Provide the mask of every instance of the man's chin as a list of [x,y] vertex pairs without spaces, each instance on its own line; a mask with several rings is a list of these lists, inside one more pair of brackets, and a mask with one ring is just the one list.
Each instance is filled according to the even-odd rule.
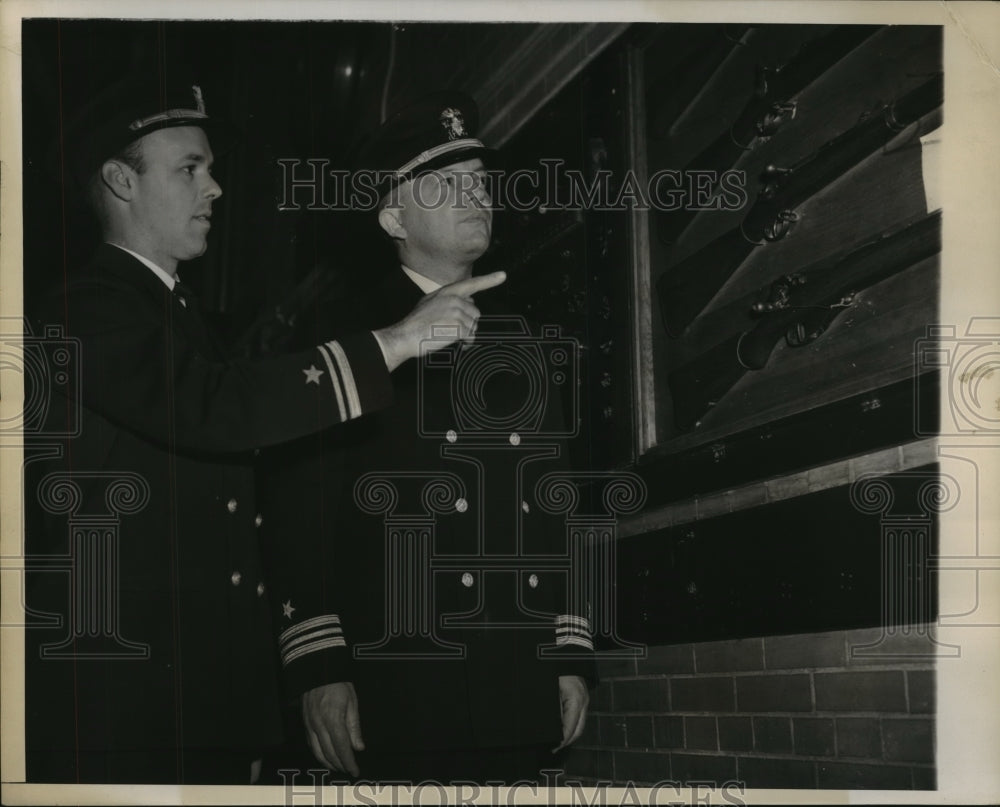
[[474,258],[480,257],[490,247],[490,235],[488,231],[475,234],[466,239],[465,245],[470,253],[474,253]]
[[180,260],[187,261],[200,257],[206,253],[208,247],[207,240],[199,245],[193,245],[186,257],[180,259]]
[[487,243],[482,245],[477,245],[469,250],[467,254],[469,262],[474,262],[480,259],[487,251],[489,244]]

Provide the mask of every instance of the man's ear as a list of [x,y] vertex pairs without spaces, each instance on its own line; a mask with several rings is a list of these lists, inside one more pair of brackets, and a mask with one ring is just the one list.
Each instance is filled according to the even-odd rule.
[[404,240],[407,236],[407,232],[401,223],[400,208],[386,207],[379,211],[378,218],[379,225],[393,239]]
[[101,181],[115,196],[124,201],[131,201],[135,188],[135,171],[124,162],[117,160],[106,160],[100,170]]

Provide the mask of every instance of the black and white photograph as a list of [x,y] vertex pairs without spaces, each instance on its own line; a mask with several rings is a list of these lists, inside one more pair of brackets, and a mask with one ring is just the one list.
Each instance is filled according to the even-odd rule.
[[3,13],[0,433],[4,803],[557,804],[996,803],[1000,709],[1000,542],[995,491],[1000,447],[999,9],[995,4],[902,2],[560,3],[269,4],[11,3]]

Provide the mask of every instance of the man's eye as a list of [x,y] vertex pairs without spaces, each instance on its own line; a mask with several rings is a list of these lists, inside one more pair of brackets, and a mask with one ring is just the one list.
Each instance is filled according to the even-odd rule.
[[190,175],[194,174],[196,166],[193,165],[183,166],[182,170]]

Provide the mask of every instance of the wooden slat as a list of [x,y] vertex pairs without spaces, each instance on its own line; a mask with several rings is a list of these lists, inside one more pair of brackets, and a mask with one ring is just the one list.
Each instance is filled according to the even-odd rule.
[[[717,175],[733,168],[762,141],[763,137],[758,127],[773,110],[773,104],[789,102],[877,31],[875,26],[830,26],[818,37],[798,47],[794,55],[778,68],[755,67],[754,89],[736,116],[728,120],[729,127],[708,143],[688,161],[671,167],[707,171]],[[693,209],[657,213],[654,224],[659,240],[666,244],[674,243],[698,212]],[[672,129],[679,132],[685,124],[679,120]]]
[[824,144],[831,134],[848,130],[865,114],[880,105],[901,97],[941,70],[941,33],[939,28],[928,26],[887,27],[857,48],[796,98],[797,106],[796,116],[784,125],[757,150],[756,166],[772,163],[783,165],[805,158]]
[[872,156],[821,195],[800,208],[801,219],[785,239],[756,248],[683,337],[666,343],[661,359],[669,367],[679,366],[736,333],[750,328],[756,321],[749,310],[776,277],[793,273],[827,256],[870,241],[881,233],[926,211],[921,174],[920,148],[905,131],[893,144],[893,150]]
[[[834,322],[829,331],[811,345],[793,349],[779,344],[764,371],[749,372],[703,419],[697,430],[681,436],[675,431],[666,379],[669,372],[755,324],[750,308],[774,279],[869,241],[926,211],[919,136],[939,125],[940,115],[930,115],[894,139],[886,148],[867,157],[797,208],[800,219],[785,239],[754,248],[682,337],[668,338],[654,297],[652,313],[657,433],[663,446],[680,449],[904,379],[912,373],[911,346],[937,314],[937,260],[925,261],[859,294],[856,305]],[[940,27],[887,26],[838,61],[833,67],[798,94],[796,117],[786,122],[772,139],[761,141],[737,163],[747,174],[748,205],[741,210],[702,212],[671,246],[661,242],[650,224],[649,261],[654,285],[664,272],[740,223],[757,195],[760,175],[768,164],[790,167],[816,153],[823,145],[922,84],[942,69]],[[663,167],[681,167],[729,125],[743,107],[758,63],[769,61],[768,54],[783,53],[785,59],[829,31],[829,26],[760,26],[746,36],[747,46],[732,53],[684,115],[684,126],[666,141],[648,144],[648,173]]]
[[711,303],[705,313],[731,299],[754,291],[775,277],[844,249],[852,244],[865,242],[902,222],[927,211],[922,179],[921,147],[917,136],[919,124],[893,141],[887,150],[873,155],[797,210],[800,217],[785,239],[757,248]]
[[745,33],[745,26],[733,27],[739,29],[729,32],[726,25],[690,25],[680,24],[666,27],[644,51],[644,73],[647,132],[649,142],[664,138],[703,89],[708,77],[716,70],[731,50],[743,46],[726,37],[739,37]]
[[745,39],[746,45],[736,49],[713,75],[706,78],[705,87],[698,99],[698,106],[687,111],[683,127],[678,127],[674,135],[664,141],[651,143],[650,166],[654,169],[661,167],[682,167],[709,143],[728,130],[734,118],[739,114],[754,91],[757,66],[782,64],[790,60],[801,47],[808,47],[809,42],[829,32],[829,26],[803,25],[763,26],[748,33]]
[[[898,98],[927,80],[930,74],[940,69],[940,48],[933,45],[941,40],[939,29],[923,27],[887,28],[851,53],[802,94],[797,116],[780,129],[768,142],[748,153],[737,167],[746,172],[747,188],[751,205],[759,190],[759,176],[767,165],[790,166],[812,154],[832,138],[849,129],[866,113]],[[654,272],[660,272],[683,259],[742,220],[745,210],[737,211],[709,211],[698,216],[671,250],[665,248],[653,257]]]
[[835,321],[829,330],[810,345],[793,349],[781,341],[763,370],[747,374],[702,420],[701,432],[709,432],[722,423],[730,427],[739,423],[770,421],[907,378],[913,373],[913,347],[917,339],[925,335],[927,326],[936,321],[939,284],[939,260],[935,257],[924,261],[858,295],[856,302]]

